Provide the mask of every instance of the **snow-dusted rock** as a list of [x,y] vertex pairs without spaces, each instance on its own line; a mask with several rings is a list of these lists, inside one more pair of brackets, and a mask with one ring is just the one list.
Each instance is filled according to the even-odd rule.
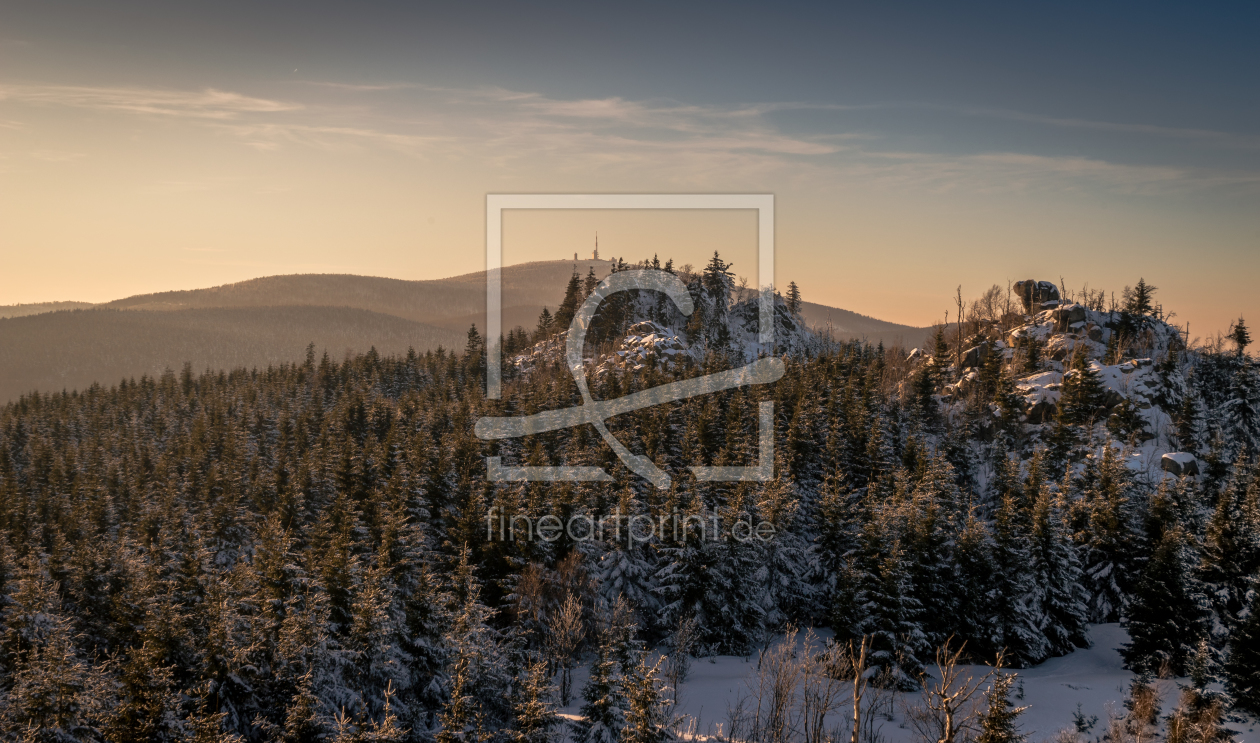
[[1026,312],[1031,314],[1034,307],[1039,309],[1047,302],[1060,300],[1059,288],[1052,282],[1046,281],[1025,280],[1014,283],[1015,292],[1020,295]]
[[1078,304],[1072,304],[1057,308],[1054,312],[1056,322],[1056,326],[1060,332],[1064,332],[1076,323],[1084,322],[1088,317],[1086,308]]
[[1163,454],[1160,461],[1160,466],[1163,471],[1171,473],[1175,476],[1192,475],[1199,474],[1197,460],[1194,455],[1187,452],[1173,452]]
[[962,365],[964,368],[971,367],[980,367],[984,363],[988,356],[990,350],[988,343],[983,343],[964,352]]

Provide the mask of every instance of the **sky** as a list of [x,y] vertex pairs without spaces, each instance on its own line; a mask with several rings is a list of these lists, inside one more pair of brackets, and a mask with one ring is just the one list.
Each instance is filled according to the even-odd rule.
[[[1156,298],[1199,338],[1224,330],[1241,314],[1260,322],[1260,44],[1260,9],[1253,4],[1081,3],[906,4],[838,3],[431,4],[427,3],[32,3],[9,0],[0,14],[0,305],[60,300],[102,301],[145,292],[204,287],[273,274],[331,272],[425,280],[483,269],[487,193],[773,193],[776,206],[776,284],[797,281],[807,299],[898,322],[924,326],[943,317],[958,285],[966,296],[1028,277],[1116,292],[1142,278],[1159,288]],[[503,239],[507,262],[586,256],[600,232],[601,253],[636,259],[655,254],[697,264],[719,249],[755,284],[748,214],[680,216],[553,213],[506,216]]]

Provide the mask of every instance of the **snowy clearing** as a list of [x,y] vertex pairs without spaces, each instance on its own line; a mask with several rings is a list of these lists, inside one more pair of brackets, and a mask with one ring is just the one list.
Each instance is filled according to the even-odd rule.
[[[1019,720],[1029,743],[1052,740],[1059,731],[1074,728],[1074,714],[1078,711],[1087,718],[1097,715],[1097,722],[1083,737],[1088,740],[1100,739],[1105,730],[1109,708],[1124,714],[1123,701],[1134,674],[1123,668],[1119,648],[1128,641],[1128,634],[1118,623],[1091,625],[1089,634],[1092,646],[1029,668],[1011,670],[1019,676],[1013,701],[1020,706],[1029,706]],[[749,691],[748,684],[756,674],[756,655],[750,657],[720,656],[695,660],[681,688],[677,713],[689,718],[682,728],[693,731],[696,737],[715,737],[728,727],[728,708]],[[878,719],[880,737],[888,743],[907,743],[916,739],[915,732],[905,719],[905,703],[914,704],[920,699],[917,693],[897,693],[891,707],[892,719]],[[587,679],[589,666],[574,670],[574,703],[562,710],[562,716],[570,720],[580,719],[581,690]],[[1168,714],[1176,704],[1179,682],[1188,683],[1187,678],[1156,682],[1162,697],[1161,716]],[[827,718],[847,735],[849,710],[843,709]],[[987,666],[965,666],[968,672],[979,678],[992,670]],[[1254,740],[1252,736],[1234,738],[1239,743]],[[818,634],[823,640],[830,634],[824,631]],[[929,674],[936,669],[929,663]]]

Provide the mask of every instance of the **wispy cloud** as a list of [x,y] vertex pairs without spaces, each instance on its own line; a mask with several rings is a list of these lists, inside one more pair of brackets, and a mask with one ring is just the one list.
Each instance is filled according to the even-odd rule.
[[184,118],[221,131],[260,151],[301,148],[325,151],[386,150],[417,158],[440,158],[487,167],[505,179],[528,179],[544,168],[556,174],[605,178],[611,182],[664,183],[683,187],[742,188],[770,182],[815,185],[854,183],[876,188],[991,191],[1104,189],[1129,193],[1162,193],[1228,187],[1250,189],[1260,188],[1260,171],[1243,163],[1236,169],[1110,161],[1107,157],[1007,151],[953,153],[904,147],[871,123],[858,127],[814,120],[789,127],[780,114],[787,112],[834,112],[910,109],[998,119],[1032,125],[1119,133],[1138,137],[1177,138],[1247,149],[1260,146],[1255,138],[1215,131],[1048,116],[1004,110],[893,102],[855,105],[789,101],[723,105],[701,105],[665,99],[565,98],[496,87],[461,89],[409,83],[352,84],[308,82],[299,100],[279,100],[214,89],[195,91],[126,87],[0,85],[0,103],[87,108],[131,114]]
[[229,126],[232,131],[253,146],[268,150],[279,141],[325,149],[342,149],[349,143],[374,143],[417,154],[436,150],[444,144],[449,144],[459,141],[457,137],[446,135],[422,135],[399,133],[364,127],[326,126],[303,124],[257,123]]
[[965,114],[1059,127],[1097,131],[1203,141],[1223,146],[1247,149],[1260,149],[1260,137],[1249,135],[1203,129],[1170,127],[1137,123],[1116,122],[1048,116],[1001,109],[971,108],[960,107],[951,109]]
[[1009,152],[1000,152],[950,156],[919,152],[869,152],[863,162],[850,164],[845,170],[875,187],[895,188],[914,187],[942,192],[963,189],[984,193],[1066,191],[1099,188],[1118,193],[1152,195],[1233,187],[1255,189],[1260,186],[1260,172],[1248,171],[1229,172],[1211,169],[1127,164],[1077,156],[1048,156]]
[[300,110],[301,104],[264,99],[210,88],[198,91],[185,91],[147,88],[21,85],[0,85],[0,102],[9,101],[33,104],[122,111],[138,114],[147,114],[217,120],[232,119],[244,114],[274,113]]

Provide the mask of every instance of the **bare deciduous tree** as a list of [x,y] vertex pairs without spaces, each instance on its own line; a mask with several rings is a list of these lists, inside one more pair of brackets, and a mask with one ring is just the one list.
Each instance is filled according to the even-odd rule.
[[756,675],[747,682],[749,693],[738,698],[728,710],[728,740],[744,743],[834,743],[844,739],[841,731],[829,726],[838,722],[833,716],[851,706],[853,710],[851,743],[875,743],[879,738],[873,717],[885,712],[884,697],[872,700],[868,667],[869,637],[856,644],[821,643],[811,631],[798,646],[796,630],[789,630],[781,643],[759,652]]
[[571,702],[572,680],[572,670],[576,660],[577,651],[585,637],[586,631],[581,603],[576,596],[570,594],[561,606],[558,612],[551,617],[548,623],[548,632],[547,643],[552,662],[558,667],[560,674],[560,693],[562,706],[566,706]]
[[914,729],[923,740],[939,743],[954,743],[960,732],[966,737],[974,728],[976,713],[975,698],[981,687],[992,676],[991,672],[977,679],[960,667],[959,661],[965,648],[965,642],[955,650],[951,650],[952,638],[937,649],[935,655],[936,677],[923,676],[922,705],[907,708],[906,715]]
[[673,689],[673,700],[676,705],[679,700],[679,686],[685,681],[690,668],[691,656],[699,636],[699,624],[693,617],[688,617],[681,619],[672,639],[672,646],[668,655],[665,674]]
[[848,665],[853,685],[852,691],[853,721],[851,743],[861,743],[862,739],[861,735],[863,729],[862,702],[869,680],[866,673],[868,644],[867,637],[863,636],[857,649],[854,649],[852,641],[849,642],[847,650]]

